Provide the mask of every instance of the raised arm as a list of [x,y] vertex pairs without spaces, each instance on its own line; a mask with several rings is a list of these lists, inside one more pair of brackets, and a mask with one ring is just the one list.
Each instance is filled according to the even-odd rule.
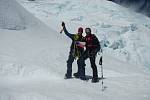
[[65,34],[70,38],[73,40],[74,34],[69,33],[67,30],[64,22],[62,22],[62,26]]

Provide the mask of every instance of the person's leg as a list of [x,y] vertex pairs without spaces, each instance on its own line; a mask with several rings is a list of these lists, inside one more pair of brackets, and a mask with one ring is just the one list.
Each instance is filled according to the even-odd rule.
[[66,78],[71,78],[72,76],[72,63],[74,62],[74,58],[72,54],[70,54],[67,61],[67,69]]
[[82,57],[81,57],[77,59],[77,63],[78,67],[77,72],[73,74],[76,78],[80,78],[80,73],[83,72],[81,73],[85,74],[85,68],[82,69],[80,66],[81,66],[81,63],[79,62],[83,62],[84,67],[85,66],[85,62],[84,62]]
[[90,59],[91,67],[93,71],[93,80],[91,81],[98,81],[98,74],[97,67],[95,63],[96,57],[95,55],[91,56]]
[[79,58],[77,61],[78,69],[77,67],[77,72],[72,75],[76,78],[80,78],[79,73],[80,68],[79,67],[78,62],[79,64]]
[[81,57],[77,60],[78,66],[78,74],[80,78],[84,80],[85,78],[86,80],[85,75],[85,65],[86,67],[85,61],[88,57],[88,52],[86,50]]

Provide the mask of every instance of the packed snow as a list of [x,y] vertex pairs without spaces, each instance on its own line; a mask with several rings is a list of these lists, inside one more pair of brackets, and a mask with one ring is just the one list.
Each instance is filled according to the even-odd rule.
[[[0,100],[78,100],[129,100],[150,100],[150,92],[149,88],[150,86],[149,69],[146,68],[149,67],[149,45],[150,19],[142,15],[137,14],[108,1],[102,0],[89,1],[87,0],[78,0],[74,1],[64,0],[37,0],[33,1],[23,0],[0,0],[0,72]],[[61,22],[62,20],[66,22],[67,27],[70,32],[75,33],[78,26],[88,27],[92,27],[92,31],[96,34],[101,41],[104,53],[103,55],[104,61],[103,65],[104,69],[104,86],[101,85],[102,80],[98,83],[93,84],[89,78],[89,81],[82,81],[78,79],[74,79],[64,80],[64,75],[66,71],[66,62],[69,52],[69,48],[71,41],[65,35],[59,33]],[[86,62],[86,74],[90,79],[92,73],[88,59]],[[97,56],[98,74],[101,78],[101,68],[98,64],[99,56]],[[76,72],[77,68],[76,61],[73,65],[73,72]]]

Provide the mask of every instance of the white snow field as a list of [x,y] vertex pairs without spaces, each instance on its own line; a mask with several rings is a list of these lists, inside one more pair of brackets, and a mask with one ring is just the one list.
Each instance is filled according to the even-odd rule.
[[[38,0],[32,1],[22,0],[18,1],[12,0],[0,0],[0,100],[150,100],[150,77],[149,68],[148,70],[149,62],[149,40],[150,25],[149,23],[150,19],[144,16],[131,12],[113,3],[103,0],[87,3],[88,0],[79,1],[79,0],[74,1],[56,0]],[[64,80],[64,75],[66,71],[66,62],[68,55],[71,41],[64,34],[60,34],[59,31],[62,19],[64,20],[70,32],[76,32],[77,27],[80,25],[84,27],[88,26],[92,28],[95,33],[97,29],[96,34],[100,40],[106,40],[105,43],[110,42],[107,47],[104,47],[104,61],[103,65],[104,69],[104,91],[102,91],[102,80],[98,83],[91,83],[91,80],[87,81],[82,81],[78,79],[74,79]],[[86,62],[86,75],[92,75],[88,59]],[[97,56],[97,62],[99,74],[101,78],[101,70],[98,64],[99,56]],[[77,68],[76,61],[73,65],[73,72],[76,72]],[[123,40],[127,40],[125,46],[119,43]],[[139,63],[135,64],[140,58],[137,57],[148,57],[145,59],[141,59]],[[129,53],[127,61],[125,60],[126,56],[121,53]],[[82,11],[83,20],[80,20],[79,16]],[[121,40],[116,43],[112,41],[116,41],[120,38]],[[50,12],[45,13],[43,8]],[[60,13],[56,8],[61,8]],[[143,54],[139,55],[143,49]],[[89,12],[89,17],[86,14]],[[84,7],[86,11],[83,11]],[[128,52],[124,52],[125,49]],[[140,46],[139,48],[134,48]],[[69,8],[66,7],[73,7]]]

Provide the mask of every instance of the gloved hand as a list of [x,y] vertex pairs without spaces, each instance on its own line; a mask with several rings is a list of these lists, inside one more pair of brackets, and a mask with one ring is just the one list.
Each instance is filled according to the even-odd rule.
[[63,32],[65,27],[65,23],[63,21],[62,23],[62,27],[63,27],[60,32],[61,34]]
[[62,27],[65,27],[65,23],[63,21],[62,23]]

